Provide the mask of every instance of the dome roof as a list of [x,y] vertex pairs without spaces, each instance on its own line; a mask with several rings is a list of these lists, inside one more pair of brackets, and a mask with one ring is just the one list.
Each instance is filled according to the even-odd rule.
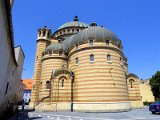
[[48,51],[59,52],[60,50],[64,51],[64,48],[62,43],[54,43],[56,44],[52,44],[48,46],[45,50],[45,53],[50,52]]
[[50,51],[58,51],[62,50],[64,51],[68,51],[68,49],[72,47],[76,44],[82,44],[91,39],[96,39],[106,42],[107,39],[111,39],[115,43],[120,42],[119,38],[110,30],[100,26],[96,26],[95,22],[93,25],[94,26],[91,26],[85,29],[78,33],[66,38],[62,43],[58,43],[50,45],[46,48],[45,53],[49,52]]
[[105,42],[106,39],[109,38],[114,41],[119,41],[119,38],[111,31],[110,30],[103,27],[97,26],[91,26],[81,31],[80,33],[76,34],[71,42],[71,45],[73,45],[77,43],[84,43],[90,39],[99,39]]
[[58,28],[58,30],[61,29],[69,27],[88,27],[89,25],[85,23],[79,21],[77,16],[75,16],[74,21],[68,22],[62,25]]

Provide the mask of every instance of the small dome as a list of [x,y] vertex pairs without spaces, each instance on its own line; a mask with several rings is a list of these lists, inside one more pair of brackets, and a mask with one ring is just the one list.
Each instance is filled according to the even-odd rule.
[[58,30],[61,29],[71,27],[81,27],[85,28],[89,26],[88,24],[84,23],[79,21],[77,16],[75,16],[74,21],[68,22],[62,25],[58,28]]
[[64,48],[62,43],[54,43],[56,44],[52,44],[48,46],[45,50],[45,53],[47,53],[51,51],[55,52],[64,51]]
[[97,26],[91,26],[83,30],[79,33],[75,35],[71,43],[73,45],[77,43],[85,43],[85,41],[88,41],[90,39],[99,39],[104,41],[104,43],[106,39],[109,38],[114,41],[119,41],[119,38],[111,31],[110,30],[103,27]]

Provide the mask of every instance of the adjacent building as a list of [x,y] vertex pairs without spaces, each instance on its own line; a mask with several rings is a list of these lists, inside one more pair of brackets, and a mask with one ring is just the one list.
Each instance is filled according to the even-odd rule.
[[148,103],[153,102],[155,101],[155,96],[154,98],[153,94],[151,90],[151,87],[149,83],[149,80],[147,79],[145,80],[141,80],[140,83],[140,90],[142,97],[142,101],[145,102],[150,102]]
[[27,104],[31,103],[30,102],[31,97],[32,85],[33,80],[31,79],[25,79],[24,78],[23,83],[25,86],[23,97],[24,102]]
[[0,43],[0,86],[0,115],[4,112],[9,105],[12,104],[16,105],[18,102],[22,101],[23,93],[23,85],[21,81],[21,77],[22,73],[24,58],[25,57],[22,49],[21,46],[18,46],[14,48],[14,40],[13,31],[12,22],[11,5],[13,1],[7,0],[0,0]]
[[75,16],[74,20],[66,23],[60,26],[53,34],[50,29],[45,26],[42,28],[38,29],[37,46],[35,58],[34,74],[33,81],[33,86],[30,107],[34,108],[38,110],[61,111],[71,111],[94,112],[107,112],[128,111],[132,108],[139,108],[143,107],[142,99],[139,86],[139,81],[138,77],[134,74],[128,72],[128,67],[127,58],[123,52],[123,48],[122,41],[117,37],[115,33],[105,27],[99,26],[94,22],[89,25],[83,22],[80,22],[77,16]]

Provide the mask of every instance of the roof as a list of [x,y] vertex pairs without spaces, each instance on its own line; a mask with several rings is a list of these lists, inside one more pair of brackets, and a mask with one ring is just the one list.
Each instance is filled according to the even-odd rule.
[[[62,50],[63,51],[68,51],[68,49],[72,47],[76,44],[82,44],[86,42],[90,39],[96,39],[100,40],[104,42],[107,40],[105,39],[110,39],[114,41],[114,43],[119,43],[120,41],[118,37],[110,30],[106,28],[100,26],[96,26],[96,24],[94,23],[95,26],[91,26],[87,28],[86,28],[78,33],[66,38],[62,43],[58,43],[49,45],[45,50],[45,54],[46,53],[50,51],[54,51],[54,52]],[[92,23],[91,25],[93,25]]]
[[58,28],[58,30],[61,29],[71,27],[88,27],[89,25],[85,23],[81,22],[78,20],[78,16],[75,16],[74,21],[68,22],[62,25]]
[[78,43],[83,43],[89,40],[90,39],[97,39],[101,40],[105,42],[106,39],[109,38],[113,40],[114,41],[119,41],[118,37],[110,30],[106,28],[99,26],[91,26],[83,30],[79,33],[76,35],[75,34],[74,41],[73,39],[71,43],[72,45]]
[[62,43],[54,43],[56,44],[52,44],[48,46],[45,50],[45,53],[52,51],[55,52],[59,52],[60,50],[64,51],[64,48]]
[[22,80],[23,84],[25,84],[25,90],[31,90],[32,89],[32,85],[33,81],[32,79],[26,79]]

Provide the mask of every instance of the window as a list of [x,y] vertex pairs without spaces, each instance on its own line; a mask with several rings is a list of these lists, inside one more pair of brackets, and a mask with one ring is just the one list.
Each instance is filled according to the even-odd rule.
[[90,40],[89,43],[90,46],[93,46],[93,40]]
[[122,45],[118,44],[118,48],[122,47],[120,46]]
[[50,34],[48,31],[47,37],[49,38]]
[[38,60],[38,56],[36,56],[36,62]]
[[41,36],[41,31],[39,31],[39,36]]
[[6,91],[5,89],[5,93],[6,95],[8,90],[9,84],[9,82],[7,82]]
[[45,37],[46,31],[43,31],[43,37]]
[[76,44],[76,51],[78,48],[78,44]]
[[132,79],[130,80],[129,80],[131,88],[133,88],[133,84],[134,80]]
[[50,51],[49,54],[49,56],[52,56],[52,51]]
[[70,29],[68,29],[68,33],[70,33]]
[[60,36],[62,34],[61,30],[60,32]]
[[61,87],[64,87],[64,79],[62,79],[61,83]]
[[109,45],[109,40],[106,40],[106,45]]
[[42,52],[42,58],[44,56],[44,52]]
[[50,89],[50,81],[46,81],[46,89]]
[[93,62],[94,60],[94,55],[92,53],[90,56],[90,62]]
[[80,63],[79,62],[79,60],[77,56],[76,58],[76,64]]
[[62,51],[60,51],[59,54],[59,56],[62,56]]
[[111,55],[109,53],[107,56],[107,61],[111,61]]
[[74,29],[72,29],[72,33],[74,33]]
[[65,33],[65,30],[63,30],[63,33]]
[[77,29],[77,32],[79,32],[79,29]]
[[123,60],[120,56],[120,64],[123,64]]

